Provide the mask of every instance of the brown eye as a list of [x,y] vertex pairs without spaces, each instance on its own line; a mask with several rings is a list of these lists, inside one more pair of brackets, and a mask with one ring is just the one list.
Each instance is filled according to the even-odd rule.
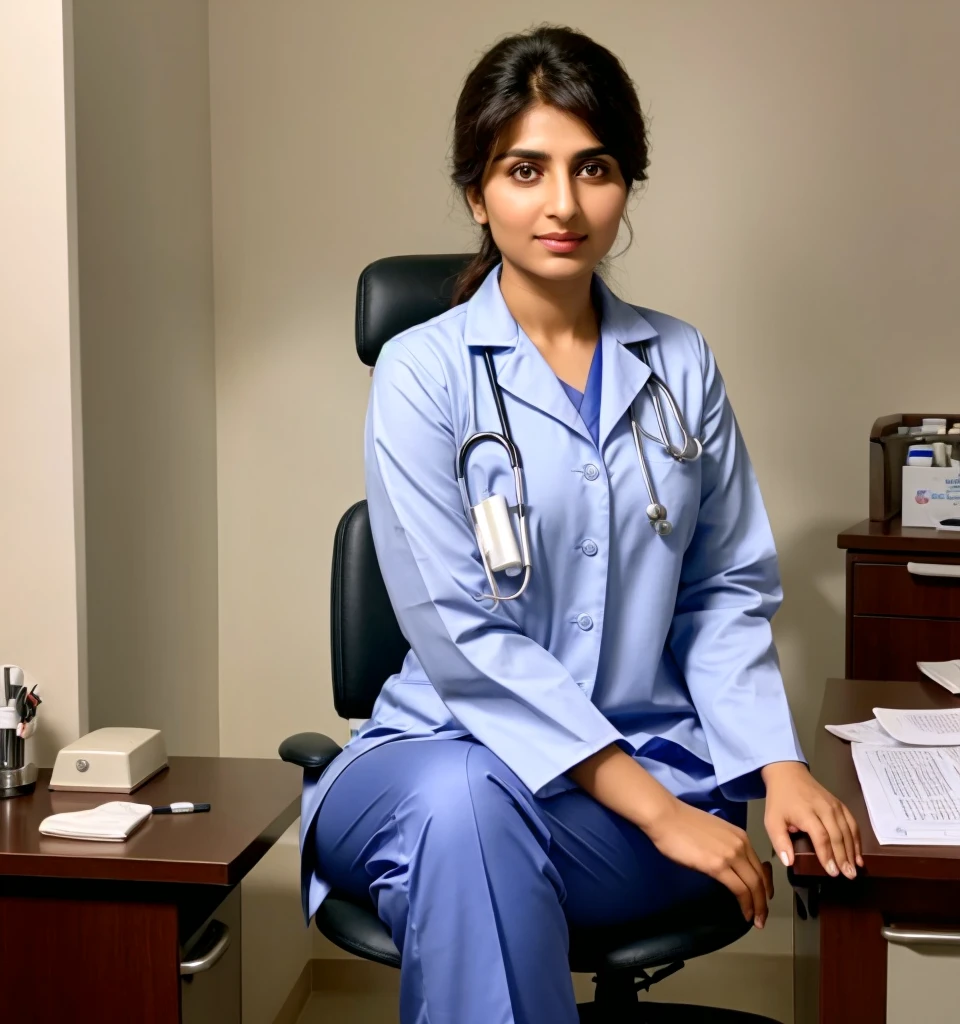
[[593,169],[599,173],[585,175],[588,177],[593,178],[598,178],[603,176],[607,173],[607,169],[604,165],[596,163],[592,163],[583,166],[582,170]]
[[[529,164],[520,164],[512,170],[510,176],[516,178],[514,179],[525,183],[533,181],[536,173],[536,168]],[[531,172],[528,174],[521,172]]]

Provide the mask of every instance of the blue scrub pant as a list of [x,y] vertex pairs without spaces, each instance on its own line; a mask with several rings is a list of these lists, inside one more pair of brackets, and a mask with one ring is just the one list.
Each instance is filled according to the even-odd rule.
[[[487,748],[472,739],[392,740],[361,755],[346,767],[325,796],[318,813],[314,835],[320,876],[358,900],[369,894],[402,954],[400,1024],[577,1024],[578,1017],[568,962],[568,923],[580,926],[609,924],[639,918],[706,893],[719,883],[665,859],[640,830],[578,789],[537,800],[512,771]],[[700,805],[742,825],[746,806],[729,804],[714,790],[714,799]]]

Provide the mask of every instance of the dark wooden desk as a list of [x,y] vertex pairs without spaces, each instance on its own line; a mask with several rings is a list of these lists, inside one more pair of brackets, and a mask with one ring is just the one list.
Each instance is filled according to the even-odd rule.
[[916,661],[940,661],[955,658],[960,650],[960,577],[919,575],[910,571],[908,563],[923,563],[948,570],[960,568],[960,533],[903,527],[899,518],[883,523],[864,521],[838,534],[838,546],[847,551],[846,652],[846,677],[854,679],[921,680]]
[[[26,981],[21,998],[15,981],[8,985],[1,1014],[4,1024],[42,1024],[65,1021],[78,1024],[176,1024],[180,1019],[181,997],[180,964],[182,948],[298,815],[302,773],[292,765],[265,759],[171,758],[169,768],[131,795],[49,791],[49,770],[42,772],[34,795],[0,801],[0,963],[8,980],[23,970]],[[180,799],[211,803],[210,813],[154,816],[123,844],[49,838],[38,834],[39,822],[49,814],[92,807],[113,798],[161,806]]]
[[795,842],[795,865],[790,875],[795,887],[795,1024],[881,1024],[886,1020],[887,944],[880,931],[885,924],[957,925],[960,918],[960,847],[879,846],[871,826],[848,744],[826,732],[823,725],[849,723],[870,719],[873,707],[920,708],[958,707],[960,701],[932,682],[828,680],[811,767],[819,780],[850,808],[861,829],[864,866],[856,880],[834,879],[825,874],[806,836],[798,836]]

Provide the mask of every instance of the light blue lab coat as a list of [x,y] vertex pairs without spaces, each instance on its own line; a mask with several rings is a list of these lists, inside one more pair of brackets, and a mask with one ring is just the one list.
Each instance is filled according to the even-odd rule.
[[[712,352],[698,330],[676,318],[619,300],[597,274],[592,282],[601,317],[602,372],[598,447],[549,364],[513,318],[500,292],[498,263],[469,301],[392,338],[383,348],[374,373],[365,430],[366,495],[378,559],[398,621],[412,648],[399,673],[386,680],[370,720],[321,777],[305,777],[301,824],[305,914],[310,918],[330,887],[315,871],[308,835],[324,794],[344,767],[363,752],[396,738],[476,737],[510,767],[535,796],[548,796],[573,786],[568,769],[613,742],[634,755],[651,755],[644,763],[673,792],[698,763],[703,786],[739,800],[763,796],[757,769],[776,760],[804,760],[785,695],[769,621],[783,599],[774,543],[756,479]],[[477,600],[489,587],[456,479],[456,457],[461,441],[478,430],[500,430],[483,359],[483,347],[490,347],[512,432],[523,459],[534,568],[528,591],[514,603]],[[626,413],[632,402],[641,427],[659,433],[646,383],[651,370],[625,345],[646,340],[649,365],[671,388],[691,430],[704,442],[702,459],[678,464],[658,443],[643,442],[660,501],[667,506],[674,531],[658,537],[644,512],[649,501]],[[515,501],[512,471],[501,446],[486,442],[472,449],[467,472],[472,504],[495,492]],[[502,592],[510,593],[519,580],[497,575]]]

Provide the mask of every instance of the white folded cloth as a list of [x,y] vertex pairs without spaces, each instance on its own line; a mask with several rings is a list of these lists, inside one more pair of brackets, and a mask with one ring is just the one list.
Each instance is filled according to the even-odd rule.
[[78,839],[123,842],[152,814],[152,805],[120,801],[111,801],[86,810],[53,814],[42,820],[39,827],[40,833],[50,836]]

